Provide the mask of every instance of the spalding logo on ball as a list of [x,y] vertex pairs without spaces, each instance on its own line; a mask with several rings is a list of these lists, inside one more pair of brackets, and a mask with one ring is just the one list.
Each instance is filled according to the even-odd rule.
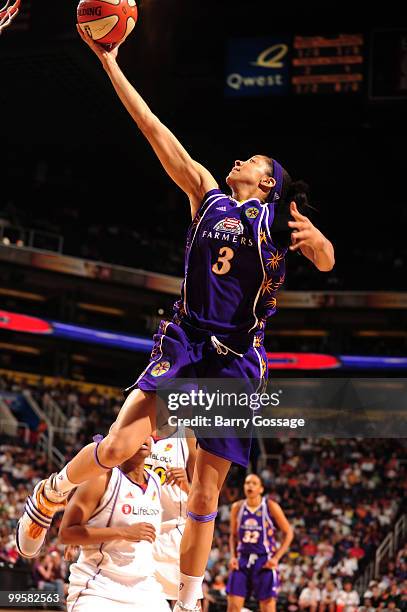
[[119,43],[124,40],[130,34],[137,22],[138,13],[135,0],[81,0],[77,9],[77,17],[78,23],[82,30],[88,34],[95,41],[104,45],[114,45]]

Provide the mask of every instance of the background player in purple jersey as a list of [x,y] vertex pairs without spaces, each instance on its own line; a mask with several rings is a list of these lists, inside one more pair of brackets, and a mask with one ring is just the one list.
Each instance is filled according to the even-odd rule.
[[[236,161],[226,180],[232,195],[224,194],[210,172],[192,158],[168,128],[163,125],[128,81],[117,64],[117,49],[107,52],[79,30],[81,37],[99,58],[120,99],[152,147],[166,172],[189,198],[192,218],[186,245],[185,278],[181,300],[177,302],[174,319],[160,324],[150,362],[135,384],[127,389],[127,398],[109,435],[103,440],[86,446],[61,471],[36,486],[19,523],[20,550],[28,557],[38,554],[55,512],[63,508],[70,490],[125,461],[156,427],[157,378],[226,378],[265,381],[268,371],[263,339],[266,319],[276,311],[276,293],[283,283],[285,274],[285,256],[293,232],[291,248],[302,252],[321,271],[330,271],[334,264],[333,245],[306,217],[299,213],[296,202],[304,197],[278,162],[264,155],[254,155],[245,161]],[[212,541],[219,494],[232,461],[247,466],[250,450],[250,439],[223,438],[209,439],[198,437],[199,448],[188,504],[188,518],[181,544],[180,566],[181,570],[180,599],[174,610],[195,610]],[[291,209],[292,219],[287,215],[283,224],[281,211]]]
[[[230,523],[230,548],[231,558],[229,566],[231,570],[227,586],[228,600],[227,612],[240,612],[246,599],[252,594],[260,603],[260,612],[275,612],[279,586],[278,563],[287,551],[293,538],[293,530],[286,518],[279,504],[263,496],[264,490],[260,477],[254,474],[246,476],[244,487],[245,499],[236,502],[232,505]],[[275,536],[276,526],[283,532],[284,536],[281,546],[277,549]]]

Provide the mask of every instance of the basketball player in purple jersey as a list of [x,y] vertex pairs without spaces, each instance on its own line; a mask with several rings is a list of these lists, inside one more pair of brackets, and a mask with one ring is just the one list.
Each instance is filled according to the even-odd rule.
[[[224,193],[209,171],[192,159],[177,139],[158,119],[123,74],[117,63],[117,47],[109,53],[84,34],[78,33],[99,58],[120,99],[152,147],[166,172],[189,198],[192,220],[187,237],[184,287],[181,299],[176,303],[174,319],[160,324],[150,362],[135,384],[128,388],[126,400],[108,436],[103,441],[86,446],[61,471],[36,486],[19,524],[20,550],[27,556],[37,556],[55,512],[64,508],[69,490],[125,461],[156,427],[156,387],[158,378],[240,378],[248,381],[267,378],[267,358],[263,343],[266,319],[276,311],[276,293],[283,283],[285,274],[285,254],[289,247],[290,230],[294,232],[290,249],[299,250],[321,271],[330,271],[335,263],[332,243],[297,209],[296,200],[300,201],[294,184],[278,162],[264,155],[254,155],[245,161],[236,161],[226,180],[232,195]],[[251,440],[198,438],[199,449],[188,504],[188,518],[181,544],[180,561],[181,577],[179,601],[174,610],[195,610],[212,541],[219,493],[232,462],[247,466]],[[277,225],[279,211],[291,206],[292,221],[285,220],[283,233]]]
[[[245,499],[235,502],[232,506],[230,521],[230,544],[231,560],[229,566],[232,571],[227,584],[228,602],[227,612],[240,612],[246,599],[252,594],[260,603],[260,612],[275,612],[279,586],[278,563],[287,551],[293,538],[293,529],[289,524],[280,506],[263,495],[264,490],[261,479],[256,474],[251,474],[246,477],[244,485]],[[281,545],[277,550],[275,536],[276,526],[283,532],[284,536]]]

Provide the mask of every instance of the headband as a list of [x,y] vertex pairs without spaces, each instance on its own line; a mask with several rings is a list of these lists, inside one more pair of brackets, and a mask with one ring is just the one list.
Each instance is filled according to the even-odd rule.
[[269,201],[275,202],[281,198],[283,186],[283,169],[281,165],[274,159],[272,159],[273,165],[273,178],[275,179],[276,183],[275,187],[272,188],[269,195]]

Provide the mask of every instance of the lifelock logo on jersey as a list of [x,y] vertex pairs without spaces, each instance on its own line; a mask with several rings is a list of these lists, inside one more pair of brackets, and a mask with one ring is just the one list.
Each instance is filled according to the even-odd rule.
[[[153,453],[150,454],[151,459],[162,462],[167,463],[172,463],[172,461],[170,457],[167,457],[162,455],[158,455],[158,454],[153,452]],[[170,449],[167,450],[167,447],[164,452],[168,452]]]
[[123,514],[127,515],[131,514],[135,516],[156,516],[159,514],[159,510],[157,508],[139,507],[132,506],[129,504],[123,504],[122,509]]

